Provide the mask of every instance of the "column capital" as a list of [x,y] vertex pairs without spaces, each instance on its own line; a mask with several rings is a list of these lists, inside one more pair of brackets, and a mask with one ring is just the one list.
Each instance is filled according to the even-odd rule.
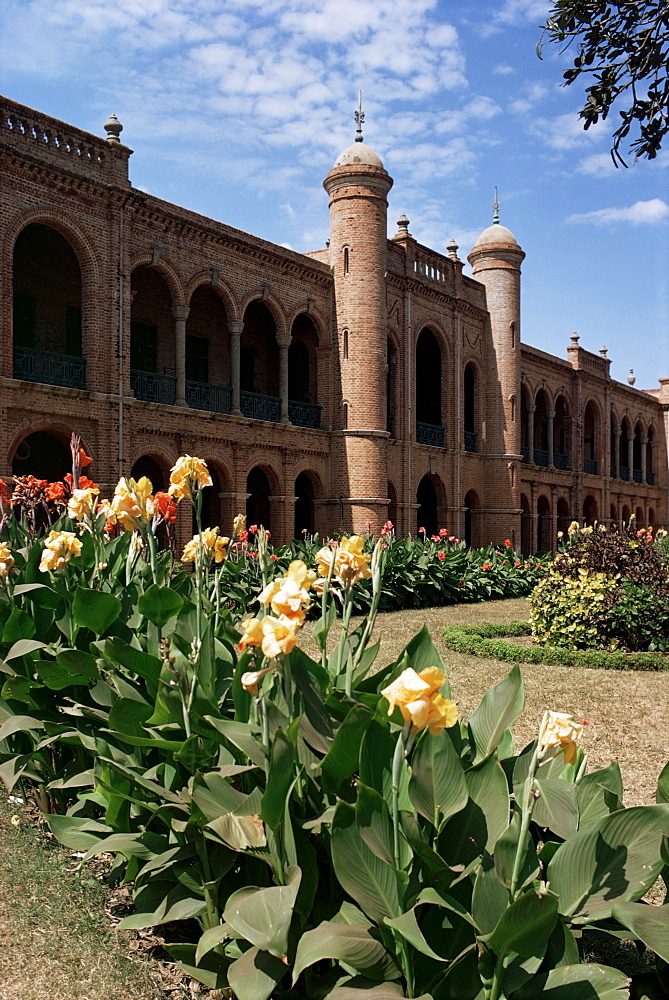
[[173,318],[177,321],[183,321],[185,322],[188,318],[190,311],[190,306],[180,305],[182,306],[172,306],[172,312]]
[[228,323],[228,327],[230,334],[239,336],[243,331],[244,323],[241,319],[236,321],[231,321]]

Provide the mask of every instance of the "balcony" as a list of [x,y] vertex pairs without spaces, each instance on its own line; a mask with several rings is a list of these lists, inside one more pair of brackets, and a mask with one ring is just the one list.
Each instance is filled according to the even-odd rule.
[[475,453],[477,452],[477,433],[472,431],[465,431],[464,438],[465,451]]
[[529,463],[529,446],[522,446],[521,448],[522,462]]
[[189,407],[212,412],[225,413],[230,413],[231,407],[231,388],[188,380],[186,384],[186,402]]
[[176,376],[164,375],[136,370],[131,370],[130,375],[131,387],[136,399],[151,402],[174,405],[176,400]]
[[321,407],[315,404],[304,402],[293,401],[289,400],[288,409],[289,420],[293,425],[317,429],[321,427]]
[[279,422],[281,418],[281,399],[252,392],[243,389],[240,394],[240,407],[242,415],[254,419],[276,422]]
[[553,459],[553,463],[555,468],[561,470],[568,470],[567,455],[559,452],[554,452]]
[[598,471],[598,465],[597,460],[593,459],[584,459],[584,471],[586,474],[597,475]]
[[538,466],[544,467],[548,467],[549,461],[549,453],[547,450],[539,449],[534,448],[534,464]]
[[642,474],[640,469],[634,469],[633,472],[633,481],[640,484],[642,481]]
[[629,481],[630,477],[630,470],[626,467],[620,466],[619,471],[619,475],[620,479],[625,481]]
[[647,472],[646,475],[646,481],[648,485],[654,486],[655,484],[655,476],[653,472]]
[[418,443],[444,448],[445,432],[445,427],[442,425],[434,425],[422,422],[417,422],[416,433],[416,439]]
[[13,356],[13,378],[33,382],[79,389],[85,388],[86,359],[79,357],[15,346]]

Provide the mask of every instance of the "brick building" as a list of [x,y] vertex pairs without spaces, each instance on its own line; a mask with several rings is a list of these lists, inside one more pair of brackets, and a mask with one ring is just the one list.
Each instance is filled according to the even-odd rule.
[[444,256],[415,242],[404,216],[394,237],[387,239],[387,194],[393,181],[361,136],[341,154],[323,182],[330,199],[330,239],[325,249],[299,254],[133,189],[128,178],[129,149],[119,141],[120,125],[113,116],[106,124],[107,139],[99,138],[2,98],[0,122],[1,173],[0,474],[59,478],[69,468],[69,433],[76,429],[96,463],[90,471],[108,494],[120,475],[148,475],[156,489],[167,487],[170,466],[184,452],[206,459],[215,482],[205,495],[207,520],[225,529],[240,509],[283,542],[304,529],[325,533],[379,526],[389,517],[401,533],[445,527],[476,545],[510,538],[526,552],[552,547],[557,530],[575,519],[667,523],[667,456],[665,414],[669,406],[669,378],[649,393],[611,380],[605,349],[596,355],[582,349],[575,334],[564,361],[521,342],[520,271],[524,254],[509,230],[494,220],[469,255],[474,278],[466,276],[453,241]]

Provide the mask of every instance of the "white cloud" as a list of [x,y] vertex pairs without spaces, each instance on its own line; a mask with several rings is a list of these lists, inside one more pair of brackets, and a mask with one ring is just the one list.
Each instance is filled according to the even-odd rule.
[[619,208],[615,207],[605,208],[581,214],[573,214],[567,217],[566,223],[586,223],[601,226],[619,223],[630,223],[634,225],[645,224],[659,224],[669,219],[669,205],[661,199],[656,198],[646,201],[637,201],[633,205]]
[[601,153],[593,154],[582,159],[576,169],[581,173],[597,177],[601,177],[612,176],[620,172],[620,168],[617,169],[612,160],[611,155],[608,153]]
[[494,67],[492,71],[494,75],[508,75],[513,74],[517,71],[513,67],[507,64],[501,64]]
[[573,149],[588,143],[598,141],[602,133],[602,129],[606,130],[606,123],[601,121],[585,130],[576,110],[573,112],[560,115],[553,119],[539,118],[531,126],[531,131],[544,141],[545,145],[554,150],[561,152]]

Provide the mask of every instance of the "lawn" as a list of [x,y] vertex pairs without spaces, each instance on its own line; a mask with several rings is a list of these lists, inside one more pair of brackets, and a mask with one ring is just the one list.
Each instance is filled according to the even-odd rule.
[[[10,823],[11,811],[3,803],[0,813],[0,998],[15,1000],[179,1000],[194,994],[185,986],[165,977],[165,967],[156,963],[149,978],[145,965],[127,962],[126,954],[138,952],[131,938],[114,940],[105,911],[105,896],[93,872],[77,872],[77,859],[59,848],[37,841],[24,820],[18,829]],[[584,743],[591,770],[618,759],[622,772],[627,806],[652,803],[659,773],[669,757],[669,732],[666,725],[668,674],[521,665],[527,698],[525,709],[514,731],[519,747],[532,740],[545,708],[568,712],[586,722]],[[382,643],[377,663],[389,663],[423,624],[427,624],[444,659],[451,681],[453,697],[466,719],[488,688],[505,677],[510,665],[455,653],[445,648],[439,637],[442,626],[455,623],[502,622],[527,619],[529,613],[526,599],[385,614],[379,617],[376,632]],[[316,653],[308,625],[304,628],[300,644],[308,653]],[[194,984],[195,995],[207,995],[209,991]]]

